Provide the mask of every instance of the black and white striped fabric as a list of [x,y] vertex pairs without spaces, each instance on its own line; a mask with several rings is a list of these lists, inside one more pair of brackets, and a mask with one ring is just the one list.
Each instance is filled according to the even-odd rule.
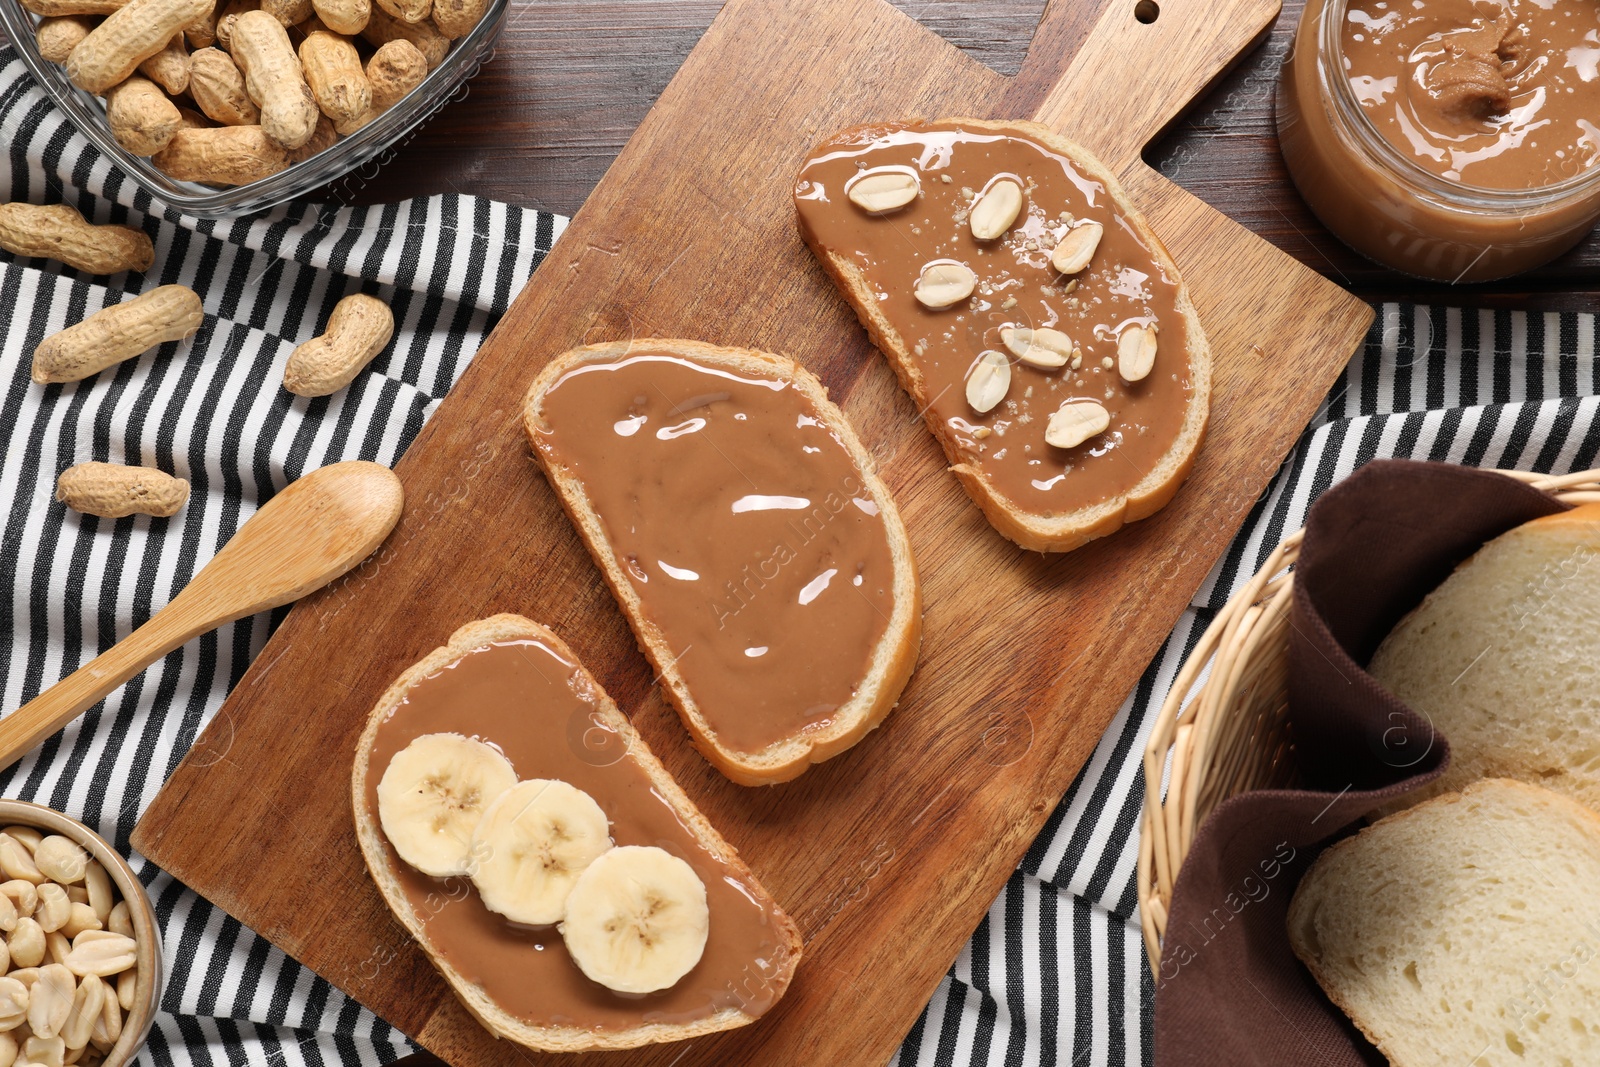
[[[563,218],[454,195],[371,209],[289,207],[247,220],[205,224],[158,208],[76,134],[7,50],[0,50],[0,184],[10,200],[70,203],[92,219],[142,225],[157,241],[157,272],[96,283],[50,263],[17,262],[0,252],[0,422],[7,448],[0,486],[0,707],[14,708],[127,633],[170,599],[264,500],[304,471],[350,457],[391,463],[405,448],[564,226]],[[1411,456],[1477,465],[1560,471],[1594,466],[1600,438],[1596,417],[1595,319],[1386,306],[1370,338],[1146,674],[896,1056],[895,1065],[1130,1065],[1150,1062],[1151,987],[1138,928],[1134,883],[1145,733],[1182,660],[1214,614],[1330,484],[1374,456]],[[163,925],[169,980],[144,1062],[164,1064],[379,1064],[411,1048],[398,1033],[136,855]],[[2,795],[36,800],[82,818],[124,850],[139,815],[264,642],[273,620],[258,616],[221,629],[174,653],[0,777]],[[74,385],[39,387],[28,379],[30,353],[43,336],[131,293],[178,281],[205,293],[207,320],[197,336]],[[376,292],[396,309],[396,341],[347,391],[308,402],[276,388],[289,350],[316,330],[338,298],[357,290]],[[191,504],[175,519],[102,521],[69,512],[51,498],[57,472],[88,458],[155,465],[191,480]]]
[[[291,207],[243,220],[213,223],[181,217],[152,203],[76,133],[8,49],[0,50],[0,187],[9,201],[67,202],[95,221],[140,225],[156,240],[152,273],[88,280],[57,264],[0,256],[0,420],[7,452],[0,470],[0,707],[14,708],[116,641],[166,603],[264,501],[301,473],[337,461],[360,458],[390,464],[402,453],[566,224],[559,217],[468,197],[441,196],[373,209]],[[169,979],[143,1062],[163,1064],[379,1064],[411,1047],[398,1033],[138,856],[132,857],[163,924]],[[136,820],[264,642],[274,621],[262,616],[224,627],[172,654],[0,776],[0,795],[42,802],[84,820],[125,852]],[[44,387],[29,381],[31,353],[42,337],[128,295],[167,283],[189,284],[202,294],[207,315],[197,335],[82,382]],[[318,333],[334,303],[354,291],[370,291],[392,305],[396,318],[395,341],[352,385],[331,397],[305,400],[281,389],[284,364],[294,345]],[[53,500],[55,477],[65,467],[90,459],[158,466],[190,480],[191,500],[175,519],[100,520],[76,514]]]
[[1129,1067],[1150,1062],[1153,987],[1140,932],[1135,881],[1139,823],[1145,785],[1141,760],[1148,729],[1186,656],[1225,601],[1254,575],[1285,536],[1301,526],[1311,503],[1331,485],[1373,458],[1397,457],[1546,472],[1586,470],[1600,466],[1600,363],[1595,362],[1597,317],[1585,314],[1545,315],[1386,305],[1359,352],[1141,680],[1002,895],[990,910],[894,1060],[895,1067],[1033,1067]]

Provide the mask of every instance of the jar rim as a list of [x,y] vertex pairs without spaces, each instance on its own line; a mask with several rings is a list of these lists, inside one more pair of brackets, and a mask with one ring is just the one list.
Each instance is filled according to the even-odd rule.
[[1600,161],[1591,164],[1588,169],[1556,183],[1522,189],[1504,189],[1474,185],[1463,181],[1453,181],[1428,170],[1400,151],[1381,133],[1356,98],[1347,78],[1333,74],[1343,71],[1342,28],[1350,0],[1325,0],[1319,30],[1319,51],[1333,62],[1317,64],[1325,93],[1341,113],[1345,125],[1357,135],[1368,154],[1378,156],[1395,176],[1408,181],[1434,196],[1478,207],[1491,208],[1545,206],[1579,192],[1587,193],[1600,183]]

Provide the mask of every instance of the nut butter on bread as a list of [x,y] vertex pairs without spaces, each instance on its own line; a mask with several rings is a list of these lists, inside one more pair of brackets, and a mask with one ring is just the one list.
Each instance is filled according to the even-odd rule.
[[1593,904],[1600,879],[1600,816],[1558,794],[1509,779],[1489,779],[1382,820],[1323,852],[1300,882],[1288,911],[1288,933],[1293,949],[1324,990],[1396,1067],[1575,1067],[1599,1063],[1600,927]]
[[[509,613],[470,623],[396,679],[369,716],[353,765],[352,798],[357,835],[369,869],[386,901],[474,1016],[496,1036],[542,1052],[620,1049],[696,1037],[753,1023],[785,993],[803,949],[798,928],[679,787],[568,646],[544,626]],[[437,773],[421,775],[407,761],[438,760]],[[432,822],[419,818],[431,792],[438,801]],[[662,899],[642,900],[639,885],[660,887]],[[636,943],[618,944],[632,926],[640,923]]]
[[1452,762],[1443,776],[1427,790],[1404,798],[1396,808],[1486,777],[1517,778],[1563,793],[1600,812],[1600,504],[1588,504],[1519,525],[1489,542],[1462,564],[1385,638],[1370,662],[1369,673],[1427,719],[1451,744]]
[[637,340],[574,349],[557,357],[540,373],[529,392],[523,416],[535,455],[600,569],[701,753],[730,779],[745,786],[782,782],[854,745],[889,714],[913,671],[920,638],[920,592],[905,527],[867,451],[817,379],[791,359],[679,340]]
[[1189,470],[1208,423],[1211,353],[1185,286],[1168,252],[1109,171],[1079,146],[1034,122],[949,119],[928,123],[879,125],[847,129],[812,151],[800,169],[794,192],[800,231],[914,400],[967,492],[999,533],[1032,551],[1068,551],[1157,511],[1173,497]]

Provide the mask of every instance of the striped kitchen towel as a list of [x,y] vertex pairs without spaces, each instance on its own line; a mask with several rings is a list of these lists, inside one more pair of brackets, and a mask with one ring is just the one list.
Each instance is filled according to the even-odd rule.
[[1303,525],[1309,505],[1330,486],[1373,458],[1397,457],[1481,466],[1561,473],[1600,467],[1600,367],[1595,358],[1597,316],[1384,305],[1369,336],[1112,724],[1087,765],[941,985],[894,1061],[896,1067],[998,1066],[1127,1067],[1152,1063],[1152,980],[1140,933],[1135,878],[1144,781],[1142,756],[1148,730],[1188,652],[1226,601],[1256,573],[1283,538]]
[[[155,241],[155,267],[149,274],[90,279],[55,263],[0,256],[0,420],[7,452],[0,477],[0,707],[14,708],[129,632],[167,602],[267,498],[307,470],[350,458],[393,464],[426,420],[564,227],[564,218],[470,197],[440,196],[377,208],[290,206],[245,219],[206,223],[166,210],[128,182],[50,103],[10,48],[0,50],[0,187],[8,201],[67,202],[93,220],[141,226]],[[163,928],[168,982],[143,1063],[380,1064],[410,1050],[401,1035],[135,854]],[[223,627],[170,655],[0,776],[0,795],[48,804],[80,818],[123,850],[141,813],[265,641],[274,619],[262,615]],[[202,295],[207,318],[197,335],[78,383],[40,387],[29,380],[31,353],[42,337],[128,295],[170,282],[191,285]],[[393,306],[397,326],[393,342],[348,388],[330,397],[303,400],[280,387],[285,361],[295,345],[315,335],[339,298],[370,291]],[[71,512],[52,498],[58,471],[88,459],[158,466],[191,481],[191,501],[174,519],[101,520]]]

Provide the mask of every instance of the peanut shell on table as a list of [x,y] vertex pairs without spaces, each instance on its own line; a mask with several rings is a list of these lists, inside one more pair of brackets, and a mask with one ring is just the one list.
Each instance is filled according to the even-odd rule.
[[20,256],[54,259],[78,270],[97,275],[149,270],[154,260],[153,244],[148,234],[128,226],[91,224],[72,208],[64,204],[43,205],[0,203],[0,248]]
[[285,367],[284,387],[299,396],[312,397],[328,395],[346,386],[387,345],[393,334],[394,324],[392,312],[386,304],[372,296],[357,293],[343,298],[334,308],[323,334],[297,347]]
[[[123,303],[104,308],[76,324],[46,338],[33,352],[32,379],[41,385],[79,380],[166,342],[184,339],[195,333],[203,321],[203,309],[197,293],[181,285],[162,285]],[[10,877],[29,877],[13,874],[6,866],[5,835],[0,834],[0,868]],[[174,140],[184,135],[223,132],[179,130]]]
[[[155,469],[91,462],[77,465],[64,471],[58,478],[56,499],[79,512],[114,519],[136,514],[169,517],[177,513],[187,500],[189,488],[188,482]],[[72,904],[87,909],[90,915],[96,914],[91,906]]]

